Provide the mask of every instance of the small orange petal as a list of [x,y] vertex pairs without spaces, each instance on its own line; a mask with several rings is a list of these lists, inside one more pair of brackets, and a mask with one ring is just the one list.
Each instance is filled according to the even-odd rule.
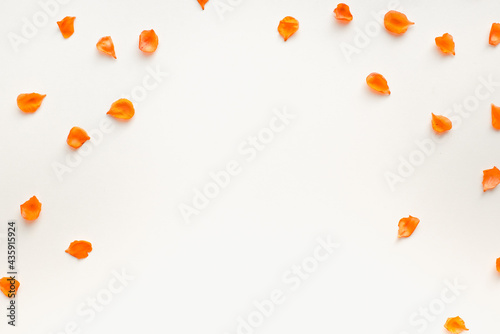
[[203,11],[205,8],[205,4],[210,0],[197,0],[200,5],[202,8]]
[[81,128],[77,127],[73,127],[70,131],[70,132],[67,138],[67,144],[71,147],[77,149],[83,145],[86,141],[90,139],[90,138],[85,130]]
[[140,34],[139,45],[139,49],[144,52],[147,53],[151,53],[155,52],[158,46],[158,37],[155,32],[154,30],[145,30]]
[[406,32],[409,26],[413,25],[414,23],[408,20],[407,16],[405,14],[392,10],[384,15],[384,25],[387,30],[392,33],[400,35]]
[[499,44],[500,42],[500,23],[493,23],[491,29],[489,37],[489,44],[495,46]]
[[496,263],[496,268],[499,273],[500,271],[500,258],[497,258]]
[[377,73],[373,73],[369,74],[366,79],[366,82],[369,87],[380,94],[389,95],[391,94],[387,81],[381,74]]
[[348,22],[352,21],[353,17],[350,11],[350,9],[348,5],[343,3],[339,3],[335,9],[334,11],[335,17],[338,20],[344,22]]
[[75,17],[71,17],[67,16],[62,20],[57,22],[57,23],[62,34],[64,38],[68,38],[73,35],[74,31],[74,25]]
[[484,192],[488,190],[494,189],[499,183],[500,185],[500,170],[496,167],[495,166],[491,169],[485,170],[483,172],[483,183],[482,181],[483,186],[483,190]]
[[34,196],[20,206],[21,212],[21,214],[24,219],[32,221],[37,219],[39,216],[41,211],[41,207],[42,205],[39,201],[36,196]]
[[36,93],[31,93],[27,94],[20,94],[17,98],[17,104],[20,110],[26,113],[32,113],[36,112],[41,105],[43,100],[46,96],[47,95],[43,95]]
[[448,131],[452,128],[452,123],[447,117],[439,115],[436,115],[432,113],[432,128],[438,133],[442,133]]
[[419,219],[410,215],[409,217],[400,219],[399,223],[398,224],[399,229],[398,232],[398,238],[405,238],[411,236],[416,228],[420,221]]
[[112,105],[110,109],[107,113],[108,114],[116,118],[126,120],[130,119],[134,116],[135,112],[132,102],[126,99],[120,99],[115,102]]
[[290,37],[298,30],[299,26],[299,22],[294,18],[290,16],[288,16],[281,20],[279,24],[278,29],[279,34],[283,37],[285,42]]
[[435,38],[435,42],[438,47],[442,53],[455,55],[455,44],[453,40],[453,36],[447,33],[446,33],[441,36],[442,37],[437,37]]
[[92,245],[90,242],[84,241],[78,241],[76,240],[71,243],[69,247],[65,252],[77,258],[78,259],[82,259],[88,257],[88,252],[89,254],[92,250]]
[[465,322],[459,317],[458,316],[453,318],[448,318],[444,326],[450,333],[455,334],[459,334],[463,332],[464,331],[468,331],[468,330],[465,326]]
[[0,290],[6,297],[11,298],[15,296],[16,295],[19,288],[20,284],[15,278],[11,277],[4,277],[0,279]]
[[492,125],[496,130],[500,130],[500,107],[498,107],[493,104],[492,103],[491,108],[492,121]]
[[106,36],[101,38],[96,45],[97,49],[104,54],[111,56],[116,59],[117,58],[115,53],[114,46],[113,42],[110,36]]

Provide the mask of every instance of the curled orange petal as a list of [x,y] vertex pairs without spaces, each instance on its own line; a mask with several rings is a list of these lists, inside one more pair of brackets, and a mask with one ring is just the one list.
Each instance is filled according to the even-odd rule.
[[406,15],[397,11],[391,10],[384,16],[384,25],[386,29],[390,32],[398,35],[403,34],[407,31],[408,27],[414,24],[413,22],[409,21]]
[[65,39],[66,39],[73,35],[74,31],[74,25],[75,17],[71,17],[67,16],[62,20],[57,22],[57,23],[62,34]]
[[385,77],[378,73],[373,73],[369,74],[366,79],[366,82],[369,87],[380,94],[389,95],[391,94],[389,87],[385,78]]
[[115,102],[112,105],[110,109],[107,113],[107,114],[119,119],[127,120],[132,118],[134,116],[135,112],[132,102],[126,99],[120,99]]
[[102,53],[111,56],[116,59],[117,58],[115,53],[114,46],[113,42],[110,36],[106,36],[101,38],[96,45],[97,49]]
[[435,42],[438,47],[442,53],[455,55],[455,43],[454,43],[452,35],[446,33],[441,36],[442,37],[437,37],[435,38]]
[[343,3],[339,3],[335,9],[334,11],[335,17],[338,20],[346,23],[352,21],[353,17],[350,11],[350,9],[348,5]]
[[420,221],[419,219],[410,215],[409,217],[400,219],[399,223],[398,224],[399,229],[398,232],[398,238],[405,238],[411,236],[416,228]]
[[38,218],[41,211],[41,207],[42,205],[39,201],[36,196],[34,196],[20,206],[21,212],[22,217],[27,220],[32,221],[37,219]]
[[432,128],[438,133],[442,133],[448,131],[452,128],[452,123],[447,117],[439,115],[436,115],[432,113]]
[[15,278],[11,277],[4,277],[0,279],[0,290],[6,297],[10,298],[15,297],[19,288],[20,284]]
[[200,5],[202,8],[203,11],[205,7],[205,4],[210,0],[197,0]]
[[90,138],[85,130],[81,128],[77,127],[73,127],[70,131],[68,136],[67,139],[67,144],[71,147],[77,149],[83,145],[86,141],[90,139]]
[[26,113],[32,113],[36,112],[41,105],[43,100],[46,96],[47,95],[43,95],[36,93],[31,93],[27,94],[20,94],[17,98],[17,104],[20,110]]
[[498,107],[493,104],[492,103],[491,108],[492,121],[492,125],[496,130],[500,130],[500,107]]
[[499,183],[500,185],[500,171],[495,165],[492,169],[484,170],[483,173],[483,183],[482,181],[483,186],[483,190],[484,192],[488,190],[494,189]]
[[81,241],[76,240],[71,243],[69,247],[65,252],[77,258],[78,259],[82,259],[88,257],[88,252],[89,254],[92,250],[92,245],[90,242],[81,240]]
[[500,271],[500,258],[497,258],[496,263],[496,268],[499,273]]
[[158,46],[158,37],[154,30],[150,30],[145,30],[140,34],[139,45],[139,49],[144,52],[147,53],[151,53],[155,52]]
[[299,22],[294,18],[290,16],[288,16],[281,20],[279,24],[278,29],[279,34],[283,37],[285,42],[290,37],[298,30],[299,26]]
[[500,42],[500,23],[493,23],[490,31],[489,40],[489,44],[495,46],[499,44]]
[[453,318],[448,318],[444,326],[450,333],[455,334],[459,334],[463,332],[464,331],[468,331],[468,330],[465,326],[465,322],[458,316]]

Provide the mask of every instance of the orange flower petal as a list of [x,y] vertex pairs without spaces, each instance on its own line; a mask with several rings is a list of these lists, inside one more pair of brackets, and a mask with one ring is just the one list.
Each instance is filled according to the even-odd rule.
[[398,224],[399,229],[398,232],[398,238],[405,238],[411,236],[416,228],[420,221],[419,219],[410,215],[409,217],[400,219],[399,223]]
[[447,117],[439,115],[436,115],[432,113],[432,128],[438,133],[442,133],[448,131],[452,128],[452,123]]
[[96,45],[97,49],[104,54],[111,56],[116,59],[117,58],[115,53],[114,46],[113,42],[110,36],[106,36],[101,38]]
[[489,44],[495,46],[499,44],[500,42],[500,23],[493,23],[491,29],[489,37]]
[[499,273],[500,271],[500,258],[497,258],[496,263],[496,268]]
[[455,334],[459,334],[463,332],[464,331],[468,331],[468,330],[465,326],[465,322],[459,317],[458,316],[453,318],[448,318],[444,326],[450,333]]
[[386,29],[390,32],[398,35],[403,34],[407,31],[408,27],[414,24],[413,22],[409,21],[406,15],[397,11],[391,10],[384,16],[384,25]]
[[77,258],[78,259],[82,259],[88,257],[88,252],[89,254],[92,250],[92,244],[89,242],[85,241],[81,240],[83,241],[73,241],[65,252]]
[[500,130],[500,107],[498,107],[493,104],[492,103],[491,108],[492,121],[492,125],[496,130]]
[[144,52],[147,53],[151,53],[155,52],[158,46],[158,37],[155,32],[154,30],[145,30],[140,34],[139,45],[139,49]]
[[27,220],[32,221],[37,219],[38,218],[41,211],[41,207],[42,205],[39,201],[36,196],[34,196],[20,206],[21,212],[22,217]]
[[83,145],[86,141],[90,139],[86,131],[81,128],[77,127],[73,127],[70,131],[70,132],[67,138],[67,144],[71,147],[77,149]]
[[74,25],[75,17],[71,17],[67,16],[62,20],[57,22],[57,23],[62,34],[64,38],[68,38],[73,35],[74,31]]
[[19,288],[20,284],[18,281],[13,278],[9,277],[4,277],[0,279],[0,290],[6,297],[11,298],[15,296],[16,295]]
[[488,190],[494,189],[499,183],[500,185],[500,170],[496,167],[495,166],[491,169],[485,170],[483,172],[483,183],[482,181],[483,186],[483,190],[484,192]]
[[115,102],[112,105],[110,109],[107,113],[108,114],[116,118],[126,120],[130,119],[134,116],[135,112],[132,102],[126,99],[120,99]]
[[367,76],[366,81],[367,85],[372,89],[377,92],[386,95],[390,95],[391,93],[388,86],[387,81],[381,74],[376,73],[372,73]]
[[344,22],[348,22],[352,21],[353,17],[350,11],[350,10],[349,6],[343,3],[339,3],[335,9],[334,11],[335,17],[338,20]]
[[281,20],[279,24],[278,29],[279,34],[283,37],[285,42],[290,37],[298,30],[299,26],[299,22],[294,18],[290,16],[288,16]]
[[455,55],[455,44],[453,40],[453,36],[447,33],[446,33],[441,36],[442,37],[437,37],[435,38],[435,42],[438,47],[442,53]]
[[47,95],[43,95],[36,93],[31,93],[27,94],[20,94],[17,98],[17,104],[20,110],[26,113],[32,113],[36,112],[41,105],[43,100],[46,96]]
[[202,8],[203,11],[205,7],[205,4],[210,0],[198,0],[198,2]]

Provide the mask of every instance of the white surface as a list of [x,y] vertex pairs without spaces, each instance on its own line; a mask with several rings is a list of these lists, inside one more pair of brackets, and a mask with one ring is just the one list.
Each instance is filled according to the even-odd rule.
[[[354,20],[344,27],[333,20],[334,1],[234,0],[232,10],[219,17],[213,0],[202,11],[195,0],[89,1],[74,0],[59,7],[53,19],[15,53],[6,34],[20,34],[24,17],[29,19],[41,10],[36,1],[3,1],[0,7],[0,158],[0,222],[15,218],[20,223],[20,257],[19,326],[12,330],[1,315],[0,332],[63,334],[68,323],[77,322],[81,333],[177,333],[236,334],[237,317],[247,317],[254,309],[254,301],[268,298],[275,288],[286,292],[286,298],[254,333],[442,333],[446,317],[461,315],[472,334],[497,332],[500,307],[500,278],[493,266],[500,254],[500,189],[482,194],[482,170],[500,165],[500,134],[491,128],[490,103],[500,104],[500,87],[446,136],[413,174],[391,192],[383,173],[397,170],[400,155],[406,158],[416,149],[415,141],[437,138],[430,128],[431,111],[439,115],[474,94],[481,76],[500,80],[499,61],[500,49],[487,45],[491,23],[500,21],[499,1],[401,1],[400,8],[415,24],[399,39],[380,29],[349,63],[340,50],[341,43],[353,44],[358,30],[373,24],[372,12],[387,10],[389,3],[384,0],[349,1]],[[158,67],[170,75],[136,107],[136,117],[126,124],[117,122],[98,146],[88,143],[93,151],[59,183],[51,164],[75,157],[64,141],[72,125],[96,130],[112,102],[141,85],[149,69]],[[179,212],[179,204],[191,202],[194,188],[201,188],[210,181],[209,173],[221,170],[232,160],[238,160],[243,171],[187,226]],[[240,144],[270,124],[273,108],[286,108],[297,117],[250,163],[237,151]],[[290,268],[313,254],[317,239],[329,236],[342,245],[294,292],[282,278]],[[106,288],[114,272],[124,269],[136,278],[90,321],[77,313],[77,307]],[[467,286],[454,301],[446,304],[425,329],[409,321],[413,313],[434,303],[446,287],[443,280],[456,280]],[[33,91],[48,94],[41,108],[33,115],[23,115],[16,107],[16,95]],[[393,93],[389,98],[372,94],[365,85],[365,76],[374,71],[384,74]],[[137,48],[140,31],[154,28],[161,42],[156,54],[146,58]],[[44,206],[37,222],[27,225],[20,216],[19,205],[35,194]],[[86,260],[78,261],[64,252],[71,240],[91,240],[95,249]],[[412,238],[396,241],[398,219],[411,214],[422,220]],[[285,43],[276,30],[279,21],[288,14],[300,20],[300,30]],[[443,57],[437,50],[433,40],[448,31],[456,41],[456,57]],[[117,60],[100,55],[94,47],[98,39],[109,34],[115,42]],[[55,22],[68,15],[76,17],[74,36],[63,40]],[[2,310],[8,301],[0,297]]]

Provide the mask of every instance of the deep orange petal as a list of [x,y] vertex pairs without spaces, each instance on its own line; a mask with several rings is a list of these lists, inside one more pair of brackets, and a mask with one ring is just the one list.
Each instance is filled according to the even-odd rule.
[[438,133],[442,133],[448,131],[453,128],[452,127],[452,123],[447,117],[439,115],[432,114],[432,128]]
[[499,273],[500,271],[500,258],[497,258],[496,263],[496,268]]
[[210,0],[197,0],[200,5],[202,8],[203,11],[205,8],[205,4]]
[[463,320],[459,317],[458,316],[453,318],[448,318],[444,326],[450,333],[455,334],[459,334],[463,332],[464,331],[468,331]]
[[34,196],[20,206],[21,214],[24,219],[31,221],[35,220],[38,218],[41,211],[41,207],[42,205],[39,201],[36,196]]
[[[0,291],[7,297],[11,298],[15,296],[16,295],[19,288],[20,284],[17,280],[13,279],[13,280],[9,277],[4,277],[0,279]],[[14,291],[13,293],[10,291]]]
[[145,30],[140,34],[139,45],[139,49],[144,52],[147,53],[151,53],[155,52],[158,46],[158,37],[155,32],[154,30]]
[[414,24],[413,22],[409,21],[406,15],[397,11],[391,10],[384,16],[384,25],[386,29],[390,32],[398,35],[403,34],[407,31],[408,27]]
[[88,257],[88,252],[89,254],[92,250],[92,245],[90,242],[84,241],[83,240],[79,241],[76,240],[71,243],[69,247],[65,252],[77,258],[78,259],[82,259]]
[[117,58],[115,53],[114,44],[110,36],[106,36],[101,38],[96,45],[97,49],[102,53],[111,56],[116,59]]
[[350,9],[348,5],[343,3],[339,3],[341,4],[338,4],[334,11],[335,18],[340,21],[344,22],[348,22],[352,21],[353,17],[350,11]]
[[482,181],[483,186],[483,190],[484,192],[488,190],[494,189],[499,183],[500,185],[500,170],[496,167],[495,166],[491,169],[485,170],[483,172],[483,183]]
[[68,38],[73,35],[74,31],[74,25],[75,17],[71,17],[67,16],[62,20],[57,22],[57,23],[62,34],[64,38]]
[[398,232],[398,238],[405,238],[411,236],[416,228],[420,221],[419,219],[410,215],[409,217],[400,219],[399,223],[398,224],[399,229]]
[[36,112],[41,105],[43,100],[46,96],[47,95],[43,95],[36,93],[31,93],[27,94],[20,94],[17,98],[17,104],[20,110],[26,113],[32,113]]
[[493,104],[492,103],[491,108],[492,121],[492,125],[496,130],[500,130],[500,107],[498,107]]
[[134,116],[135,112],[132,102],[126,99],[120,99],[115,102],[112,105],[110,109],[107,113],[107,114],[119,119],[126,120],[130,119]]
[[279,34],[283,37],[285,42],[290,37],[298,30],[299,26],[299,22],[294,18],[290,16],[288,16],[281,20],[279,24],[278,29]]
[[442,53],[455,55],[455,43],[454,43],[452,35],[446,33],[441,36],[442,37],[437,37],[435,38],[435,42],[438,47]]
[[499,44],[500,42],[500,23],[493,23],[490,31],[489,40],[489,44],[495,46]]
[[83,145],[86,141],[90,139],[90,138],[85,130],[81,128],[77,127],[73,127],[70,131],[70,132],[67,138],[67,144],[71,147],[77,149]]
[[389,95],[391,94],[389,87],[385,78],[385,77],[378,73],[373,73],[369,74],[366,79],[366,82],[369,87],[380,94]]

